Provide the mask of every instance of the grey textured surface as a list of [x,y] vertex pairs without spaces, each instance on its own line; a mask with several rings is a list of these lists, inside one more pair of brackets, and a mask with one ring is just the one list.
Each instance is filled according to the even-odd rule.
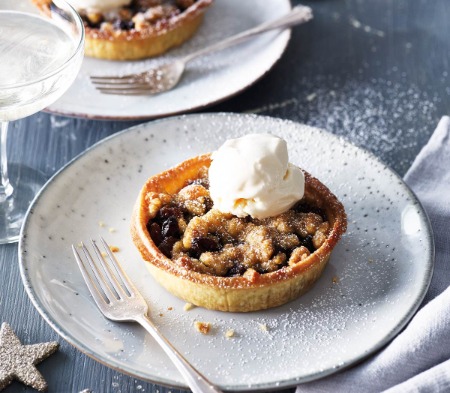
[[[323,128],[373,152],[401,175],[405,173],[422,146],[426,143],[441,116],[450,112],[450,5],[447,0],[424,1],[390,0],[316,0],[303,3],[313,7],[315,16],[314,22],[294,30],[291,41],[284,56],[271,72],[255,85],[238,96],[208,109],[208,111],[253,112],[292,120]],[[179,390],[160,387],[120,374],[88,358],[63,340],[48,326],[33,307],[22,286],[17,259],[17,245],[0,246],[0,322],[8,322],[24,344],[57,340],[61,345],[60,350],[38,366],[48,383],[50,392],[78,392],[88,389],[94,392],[175,392]],[[10,161],[29,165],[41,171],[49,177],[72,158],[100,139],[138,123],[134,122],[113,122],[63,118],[44,113],[40,113],[12,124],[8,143]],[[6,388],[6,392],[33,391],[16,382]]]

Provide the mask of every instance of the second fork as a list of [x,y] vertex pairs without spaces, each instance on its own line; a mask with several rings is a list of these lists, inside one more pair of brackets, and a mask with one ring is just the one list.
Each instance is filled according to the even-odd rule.
[[175,87],[179,82],[184,72],[187,63],[200,56],[206,55],[213,52],[218,51],[243,42],[251,37],[271,30],[288,28],[301,23],[304,23],[312,19],[312,11],[310,7],[304,6],[296,6],[286,14],[274,20],[263,23],[255,27],[225,39],[217,43],[192,53],[182,58],[145,71],[140,73],[118,76],[91,76],[91,80],[98,90],[105,94],[132,95],[141,95],[162,93]]

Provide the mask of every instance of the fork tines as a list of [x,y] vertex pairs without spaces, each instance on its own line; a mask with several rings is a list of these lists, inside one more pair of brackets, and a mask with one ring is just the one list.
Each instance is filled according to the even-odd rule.
[[151,69],[140,73],[123,75],[121,76],[90,76],[91,81],[98,91],[105,94],[134,95],[157,94],[168,90],[167,82],[171,83],[170,76],[169,67],[163,67]]
[[129,75],[115,76],[90,76],[91,81],[100,83],[103,82],[108,82],[113,83],[117,81],[117,82],[129,80],[135,80],[137,75],[133,74],[127,74]]
[[[82,258],[76,247],[72,244],[72,249],[76,260],[85,281],[97,304],[100,300],[99,296],[107,303],[126,297],[134,296],[135,288],[131,283],[120,265],[113,254],[105,240],[101,237],[101,241],[104,251],[102,252],[95,241],[91,240],[95,255],[95,259],[91,254],[85,244],[81,243],[80,247],[84,254],[84,258]],[[87,263],[82,260],[85,259]]]
[[133,87],[122,85],[112,87],[106,86],[99,86],[95,88],[104,94],[119,95],[144,95],[155,94],[161,91],[156,89],[152,89],[147,86],[133,86]]

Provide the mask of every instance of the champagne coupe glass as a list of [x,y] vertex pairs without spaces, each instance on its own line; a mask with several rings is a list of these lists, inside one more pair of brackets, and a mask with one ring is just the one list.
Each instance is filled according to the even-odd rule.
[[8,123],[36,113],[55,101],[68,89],[75,79],[80,68],[84,53],[84,29],[82,20],[76,11],[64,0],[33,0],[39,7],[30,0],[0,0],[0,174],[1,178],[0,191],[0,244],[17,242],[25,214],[32,200],[42,186],[45,179],[39,179],[36,171],[23,165],[8,164],[6,144]]

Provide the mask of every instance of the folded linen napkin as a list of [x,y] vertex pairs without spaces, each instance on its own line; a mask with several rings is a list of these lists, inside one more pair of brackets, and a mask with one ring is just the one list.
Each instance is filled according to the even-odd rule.
[[430,287],[421,308],[406,327],[389,345],[372,357],[357,366],[320,380],[298,385],[296,393],[343,392],[347,393],[376,392],[394,393],[413,392],[450,392],[450,178],[450,117],[444,116],[429,141],[419,154],[405,177],[406,182],[416,194],[423,205],[430,219],[435,239],[436,255],[434,273]]

